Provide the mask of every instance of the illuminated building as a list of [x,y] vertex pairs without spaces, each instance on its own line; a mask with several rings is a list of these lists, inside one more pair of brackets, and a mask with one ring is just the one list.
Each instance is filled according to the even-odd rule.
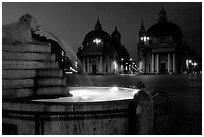
[[137,45],[138,51],[137,53],[138,57],[138,66],[139,66],[142,73],[177,73],[182,72],[186,69],[185,63],[186,59],[185,54],[186,53],[185,49],[185,45],[183,42],[183,35],[181,30],[179,26],[173,23],[168,21],[166,16],[166,12],[162,9],[159,14],[159,18],[158,23],[157,23],[153,25],[146,31],[143,23],[143,21],[139,32],[139,41]]
[[129,61],[129,54],[123,45],[121,45],[121,35],[118,31],[116,26],[114,32],[110,35],[102,29],[99,19],[98,19],[95,26],[95,29],[87,33],[82,43],[82,47],[79,48],[77,54],[79,61],[80,68],[79,69],[79,73],[96,74],[109,74],[122,73],[124,72],[123,68],[125,68],[125,63]]

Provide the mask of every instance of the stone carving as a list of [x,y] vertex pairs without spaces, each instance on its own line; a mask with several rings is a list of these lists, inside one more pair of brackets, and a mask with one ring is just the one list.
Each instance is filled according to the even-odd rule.
[[39,30],[39,26],[35,18],[29,14],[25,14],[16,22],[11,24],[5,25],[3,25],[2,30],[3,34],[2,35],[2,42],[5,43],[9,44],[26,43],[36,43],[34,39],[32,37],[32,33],[37,33],[35,32]]

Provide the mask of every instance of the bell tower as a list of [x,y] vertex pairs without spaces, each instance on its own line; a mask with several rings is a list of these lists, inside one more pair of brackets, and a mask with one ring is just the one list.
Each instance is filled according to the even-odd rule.
[[140,45],[144,45],[146,40],[146,36],[144,35],[146,35],[146,31],[144,26],[143,19],[142,21],[139,33],[139,43]]
[[139,37],[144,37],[146,32],[145,29],[143,22],[143,19],[142,22],[139,33]]
[[118,26],[116,26],[114,31],[111,36],[112,36],[113,42],[118,45],[121,44],[121,34],[118,32],[117,27]]
[[164,11],[163,7],[159,14],[159,22],[167,22],[167,19],[166,14],[167,14],[165,10]]

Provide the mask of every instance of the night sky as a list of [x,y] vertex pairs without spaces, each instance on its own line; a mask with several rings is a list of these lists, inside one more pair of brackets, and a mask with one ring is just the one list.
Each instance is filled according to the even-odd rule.
[[[87,3],[89,2],[81,3],[82,2],[74,3],[69,2],[65,3],[20,3],[2,3],[2,21],[3,25],[11,23],[17,21],[19,17],[26,13],[29,13],[35,17],[42,28],[46,29],[55,34],[66,42],[70,47],[75,54],[77,51],[78,47],[82,46],[82,42],[85,36],[89,31],[93,30],[98,17],[100,20],[102,25],[102,29],[110,34],[114,31],[116,25],[118,29],[122,36],[122,43],[126,48],[130,54],[130,58],[136,59],[138,37],[138,33],[140,28],[142,19],[143,19],[146,30],[152,25],[158,22],[158,14],[162,8],[166,9],[168,21],[172,22],[180,26],[183,32],[184,38],[188,45],[193,49],[200,55],[202,55],[202,2],[187,3],[183,2],[179,3],[170,3],[166,2],[162,3],[156,2],[152,3],[148,2],[143,3],[135,2],[118,3],[112,2],[103,2]],[[72,54],[68,53],[70,58],[74,58]]]

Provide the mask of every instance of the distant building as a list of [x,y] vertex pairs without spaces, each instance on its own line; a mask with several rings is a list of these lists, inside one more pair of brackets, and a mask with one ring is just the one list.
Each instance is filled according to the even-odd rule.
[[146,31],[143,23],[143,21],[139,32],[139,41],[137,45],[138,51],[137,53],[138,57],[138,65],[142,73],[177,73],[185,71],[186,67],[186,47],[184,43],[183,42],[183,35],[180,27],[177,25],[171,22],[169,22],[166,16],[166,12],[162,9],[159,14],[159,18],[157,23],[153,25]]
[[95,29],[87,33],[82,43],[82,47],[79,48],[78,51],[77,55],[79,60],[79,73],[98,74],[107,74],[124,73],[129,70],[128,66],[129,60],[129,54],[126,49],[121,43],[121,35],[118,31],[116,26],[114,32],[110,35],[102,29],[99,19],[98,19],[95,25]]

